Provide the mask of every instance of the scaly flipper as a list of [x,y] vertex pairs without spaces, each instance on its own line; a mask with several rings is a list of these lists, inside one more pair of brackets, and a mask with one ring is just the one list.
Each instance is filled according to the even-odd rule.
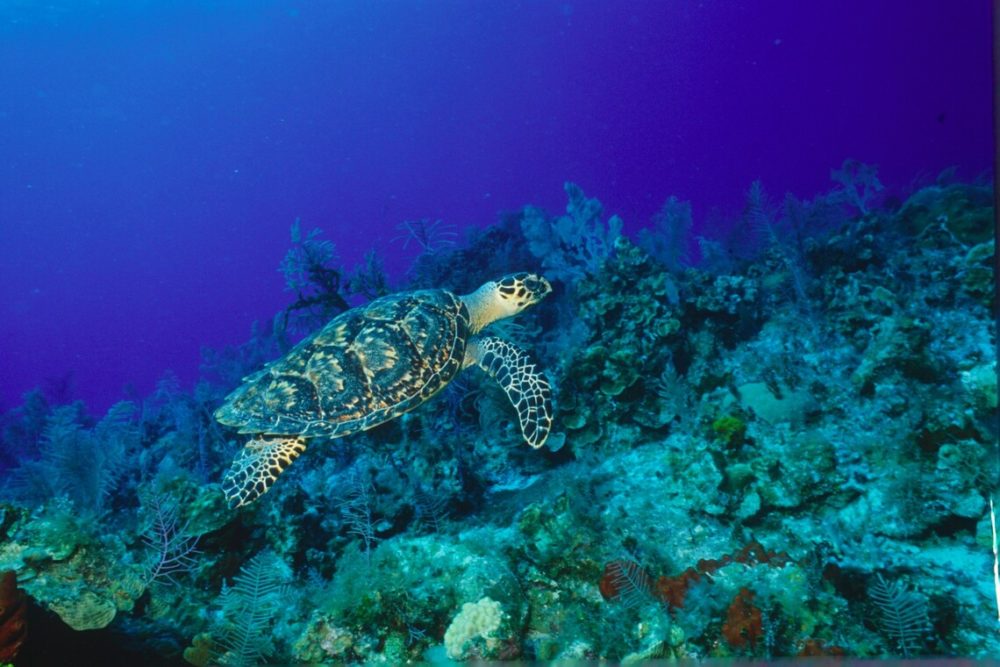
[[248,442],[235,458],[223,481],[223,490],[231,508],[236,508],[254,501],[267,491],[281,472],[307,448],[302,438],[258,436]]
[[526,442],[535,449],[543,445],[551,429],[553,411],[550,386],[544,375],[537,370],[537,365],[527,352],[498,337],[484,336],[471,340],[466,349],[466,366],[475,363],[499,383],[518,413],[522,433]]

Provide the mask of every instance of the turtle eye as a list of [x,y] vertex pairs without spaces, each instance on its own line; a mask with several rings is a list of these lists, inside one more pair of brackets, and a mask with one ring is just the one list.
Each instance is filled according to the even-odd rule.
[[540,280],[534,277],[530,277],[524,282],[530,292],[537,295],[542,295],[547,294],[549,290],[545,284]]

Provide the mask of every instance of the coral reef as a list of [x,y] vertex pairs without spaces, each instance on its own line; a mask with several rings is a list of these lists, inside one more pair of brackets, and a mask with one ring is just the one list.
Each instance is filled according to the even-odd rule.
[[502,333],[535,349],[556,393],[556,428],[545,447],[535,452],[522,444],[516,415],[495,382],[466,372],[437,398],[392,422],[339,440],[318,439],[264,499],[236,511],[227,509],[219,482],[242,437],[214,422],[210,415],[233,385],[332,314],[389,289],[375,254],[354,275],[337,266],[332,244],[296,227],[283,271],[294,300],[274,328],[262,327],[244,347],[205,354],[205,379],[187,393],[167,374],[154,395],[92,419],[80,404],[55,405],[35,392],[0,422],[6,458],[17,466],[3,486],[0,529],[0,598],[0,662],[33,640],[20,632],[23,602],[51,611],[69,628],[105,633],[146,655],[198,665],[510,660],[610,660],[626,664],[655,659],[820,656],[994,656],[1000,654],[995,625],[990,499],[998,475],[997,384],[992,191],[982,185],[934,184],[893,205],[872,168],[850,160],[833,174],[838,187],[827,196],[775,205],[756,183],[732,235],[700,240],[701,262],[689,261],[691,209],[672,197],[636,245],[621,233],[621,221],[569,183],[565,215],[528,207],[459,242],[446,224],[425,220],[403,224],[401,240],[420,252],[403,287],[442,287],[462,291],[513,269],[540,271],[556,282],[554,294]]

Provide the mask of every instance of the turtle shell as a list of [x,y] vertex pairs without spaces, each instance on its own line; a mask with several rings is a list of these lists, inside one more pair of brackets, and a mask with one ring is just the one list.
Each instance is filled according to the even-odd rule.
[[383,297],[338,315],[318,332],[302,341],[284,356],[244,379],[243,384],[231,394],[215,414],[220,423],[239,428],[239,432],[310,436],[341,436],[373,427],[413,409],[443,388],[461,368],[469,335],[469,311],[460,299],[446,290],[424,290]]

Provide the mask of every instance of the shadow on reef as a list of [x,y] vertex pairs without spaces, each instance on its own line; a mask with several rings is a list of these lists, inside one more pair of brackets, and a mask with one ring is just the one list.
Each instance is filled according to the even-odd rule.
[[497,322],[489,330],[536,352],[555,391],[555,431],[540,451],[523,446],[517,416],[501,388],[480,373],[466,370],[433,400],[383,426],[336,440],[318,438],[262,499],[235,512],[227,508],[218,482],[244,438],[213,421],[212,414],[232,387],[346,308],[393,291],[374,251],[352,272],[336,264],[333,243],[296,225],[282,268],[291,297],[289,307],[239,347],[204,353],[203,379],[189,392],[167,373],[152,396],[120,403],[97,419],[81,405],[33,392],[1,421],[5,460],[16,462],[0,502],[0,570],[12,570],[31,603],[23,664],[50,664],[43,649],[161,664],[337,663],[472,660],[642,660],[696,658],[997,656],[989,499],[997,479],[997,390],[992,189],[943,177],[900,202],[886,199],[873,167],[849,161],[833,173],[836,189],[811,201],[771,199],[759,183],[751,185],[741,217],[716,225],[717,238],[692,238],[691,206],[672,197],[634,242],[621,234],[622,222],[570,183],[564,216],[528,206],[459,242],[440,221],[408,221],[399,230],[421,252],[401,289],[446,288],[462,294],[511,270],[535,271],[553,281],[554,293],[514,321]]
[[58,615],[40,607],[29,599],[25,609],[25,627],[29,629],[14,660],[4,659],[20,667],[60,667],[99,660],[101,665],[112,667],[131,667],[138,665],[153,667],[180,667],[187,664],[179,655],[159,655],[155,649],[155,639],[147,637],[132,637],[112,627],[81,632],[76,631],[61,620]]

